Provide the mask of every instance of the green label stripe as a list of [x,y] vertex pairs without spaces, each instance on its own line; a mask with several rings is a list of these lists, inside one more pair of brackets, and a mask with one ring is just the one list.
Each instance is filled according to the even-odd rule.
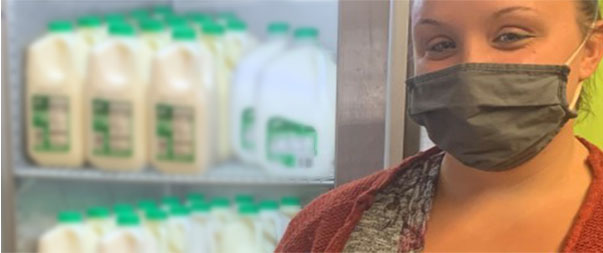
[[314,127],[305,125],[280,117],[273,117],[268,120],[266,139],[267,160],[280,164],[287,168],[308,168],[313,166],[314,160],[317,154],[317,133]]
[[251,151],[255,150],[255,141],[253,137],[255,120],[255,116],[253,108],[248,107],[244,109],[241,115],[240,143],[245,150]]
[[132,141],[133,135],[132,131],[133,127],[132,110],[131,102],[103,99],[93,99],[92,104],[92,144],[93,154],[101,156],[120,157],[130,157],[133,153]]
[[157,149],[156,158],[159,160],[175,162],[192,163],[195,161],[195,130],[194,109],[191,107],[169,105],[171,104],[160,103],[155,106],[156,111],[155,115],[156,119],[155,134],[157,140],[155,144]]
[[31,122],[33,130],[33,149],[38,152],[56,152],[65,153],[69,151],[71,138],[70,129],[70,115],[69,98],[65,96],[34,95],[31,98]]

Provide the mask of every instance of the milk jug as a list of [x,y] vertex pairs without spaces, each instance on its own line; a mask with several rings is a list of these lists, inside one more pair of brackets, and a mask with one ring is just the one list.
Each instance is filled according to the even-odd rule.
[[99,244],[98,251],[100,253],[114,253],[118,252],[129,253],[155,253],[158,249],[152,235],[146,230],[141,227],[139,217],[134,213],[123,213],[118,216],[117,228],[103,238]]
[[281,223],[282,227],[282,232],[284,232],[290,221],[301,211],[301,207],[299,198],[291,196],[286,196],[282,198],[280,208],[279,210],[282,215],[281,217],[283,218]]
[[197,12],[192,12],[187,14],[188,19],[191,23],[197,34],[198,33],[202,33],[203,25],[203,24],[207,23],[211,23],[213,22],[211,17],[205,14]]
[[190,211],[184,206],[173,206],[170,211],[170,216],[167,222],[167,232],[168,238],[167,243],[169,252],[180,253],[189,252],[190,242],[191,238],[191,224],[189,214]]
[[217,13],[216,17],[215,18],[216,22],[221,25],[227,25],[228,21],[231,20],[235,19],[239,19],[237,15],[233,12],[226,11],[224,12]]
[[86,224],[88,228],[92,231],[99,240],[111,231],[114,227],[114,223],[112,220],[108,209],[103,207],[92,207],[87,210]]
[[[140,217],[145,217],[146,219],[146,213],[148,210],[152,210],[159,209],[159,208],[155,202],[155,201],[148,199],[142,199],[137,202],[137,207],[138,213]],[[145,222],[144,218],[143,220],[143,224]]]
[[210,213],[210,206],[208,203],[201,201],[195,201],[191,206],[191,234],[194,239],[190,240],[190,252],[211,252],[210,239],[211,239],[209,227],[211,218]]
[[87,89],[87,97],[84,106],[87,117],[86,123],[87,137],[87,155],[90,162],[96,167],[109,170],[131,171],[141,169],[145,164],[147,155],[146,116],[146,105],[145,101],[148,86],[150,58],[150,50],[136,38],[132,27],[123,23],[115,23],[110,25],[110,38],[93,49],[90,55],[90,68]]
[[168,252],[168,246],[167,239],[168,241],[167,219],[167,215],[164,211],[157,209],[150,208],[146,210],[146,216],[144,224],[145,229],[149,232],[155,242],[155,244],[157,247],[157,253],[164,253]]
[[277,202],[275,201],[266,200],[261,202],[260,205],[259,220],[261,229],[260,242],[260,246],[263,252],[274,252],[275,248],[283,233],[283,229],[284,225],[282,225],[283,218],[279,211],[279,207]]
[[257,46],[258,42],[256,38],[251,34],[247,30],[247,25],[243,21],[236,19],[230,19],[227,23],[225,37],[224,36],[225,45],[226,63],[228,68],[232,71],[237,65],[240,59],[244,56],[251,50]]
[[43,234],[39,241],[38,248],[38,252],[43,253],[91,253],[95,252],[96,238],[92,231],[91,231],[84,225],[82,216],[80,213],[68,211],[65,211],[58,214],[58,223],[55,227]]
[[149,128],[151,151],[150,155],[153,165],[162,172],[171,173],[195,173],[204,171],[207,167],[209,151],[208,132],[209,126],[208,112],[209,105],[204,81],[203,65],[210,64],[209,52],[201,50],[196,43],[194,29],[186,27],[179,27],[173,31],[174,43],[158,53],[153,62],[152,73],[152,81],[149,99],[149,107],[151,111]]
[[235,194],[234,200],[235,204],[234,202],[233,210],[236,212],[241,205],[248,204],[254,204],[254,198],[252,195],[240,193],[236,195]]
[[171,6],[167,5],[157,5],[153,7],[153,16],[156,18],[165,19],[168,15],[173,14],[173,10],[172,10]]
[[33,162],[43,166],[63,166],[74,167],[82,165],[84,159],[83,148],[83,130],[82,93],[86,63],[86,44],[75,35],[72,24],[67,21],[54,21],[48,24],[48,33],[36,41],[27,50],[26,91],[27,151]]
[[99,17],[95,16],[83,16],[78,19],[78,34],[85,42],[90,49],[102,41],[107,37],[107,33],[106,29],[103,25]]
[[178,197],[176,196],[163,196],[161,200],[161,208],[166,211],[172,210],[171,209],[171,207],[174,206],[180,206],[180,201]]
[[129,24],[128,20],[126,19],[125,15],[115,12],[113,13],[109,13],[105,14],[104,18],[106,23],[108,24],[108,29],[110,29],[111,24],[119,24],[117,23]]
[[236,216],[230,206],[230,201],[226,198],[218,197],[211,200],[210,218],[209,227],[210,240],[210,244],[211,252],[221,252],[226,253],[224,246],[226,238],[230,236],[224,233],[224,227],[234,220]]
[[161,21],[149,18],[144,18],[139,20],[139,24],[141,31],[140,39],[154,52],[157,52],[168,44],[169,44],[170,40],[169,34],[166,32],[164,27]]
[[224,44],[224,29],[220,25],[213,23],[206,23],[203,27],[202,43],[209,49],[212,54],[214,70],[214,81],[212,86],[208,88],[208,93],[211,94],[211,103],[213,108],[210,112],[211,132],[216,134],[211,134],[212,152],[212,158],[213,162],[220,162],[228,159],[231,153],[230,140],[230,123],[229,110],[230,104],[229,100],[230,96],[230,77],[231,73],[226,64],[226,58]]
[[204,202],[205,200],[205,198],[203,194],[196,192],[190,192],[187,196],[186,202],[186,206],[191,207],[196,203],[199,202]]
[[130,20],[135,23],[139,23],[142,20],[151,18],[150,14],[149,13],[146,9],[138,8],[140,9],[134,9],[128,12]]
[[256,131],[258,152],[257,158],[261,165],[270,173],[275,175],[297,177],[323,177],[332,176],[334,168],[335,114],[335,64],[328,54],[318,44],[318,31],[313,28],[300,28],[295,31],[295,44],[294,48],[284,53],[269,63],[261,73],[259,89],[257,100],[257,124]]
[[288,23],[275,22],[268,25],[268,39],[264,44],[253,50],[241,60],[237,66],[233,75],[231,107],[232,113],[231,112],[232,122],[231,137],[233,148],[238,158],[247,163],[254,163],[256,157],[255,124],[256,116],[255,99],[258,88],[258,81],[260,72],[265,65],[277,55],[285,50],[287,43],[287,34],[289,27]]
[[257,253],[261,252],[260,241],[261,231],[258,219],[258,210],[253,204],[244,204],[239,207],[238,216],[235,220],[229,223],[224,227],[223,232],[224,237],[222,243],[221,252],[236,253]]

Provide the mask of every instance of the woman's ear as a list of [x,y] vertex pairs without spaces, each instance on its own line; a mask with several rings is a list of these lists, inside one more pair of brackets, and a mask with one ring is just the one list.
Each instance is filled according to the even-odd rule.
[[588,40],[585,44],[585,49],[584,56],[581,63],[579,77],[581,81],[586,79],[590,77],[595,71],[597,67],[601,62],[603,57],[603,20],[598,20],[595,24],[591,34]]

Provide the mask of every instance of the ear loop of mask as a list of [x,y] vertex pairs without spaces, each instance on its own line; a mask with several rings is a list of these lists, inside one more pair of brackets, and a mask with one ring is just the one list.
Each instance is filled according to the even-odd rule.
[[[599,14],[600,6],[599,7],[600,1],[597,1],[597,5],[592,24],[590,25],[590,29],[584,39],[578,47],[566,62],[565,64],[568,66],[572,63],[574,59],[582,49],[590,37],[592,33],[591,29],[594,29]],[[568,107],[571,111],[576,112],[575,108],[580,97],[583,85],[583,81],[582,81],[577,84],[576,90],[574,92],[572,100],[569,104]]]
[[[570,110],[575,112],[575,108],[579,99],[583,85],[582,86],[583,82],[582,81],[578,83],[573,95],[572,101],[569,103],[568,107]],[[578,47],[572,54],[566,62],[565,65],[570,66],[570,65],[585,45],[589,38],[590,38],[591,33],[589,30],[589,32],[585,37],[584,39]]]

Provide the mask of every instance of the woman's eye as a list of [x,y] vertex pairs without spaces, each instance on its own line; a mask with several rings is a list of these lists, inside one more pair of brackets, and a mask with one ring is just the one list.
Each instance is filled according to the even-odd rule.
[[456,48],[456,44],[452,41],[441,41],[430,45],[427,50],[436,53],[441,53],[447,50],[455,49]]
[[509,33],[504,33],[497,36],[494,40],[495,43],[511,43],[516,42],[529,38],[533,37],[532,35],[526,34],[513,33],[507,32]]

